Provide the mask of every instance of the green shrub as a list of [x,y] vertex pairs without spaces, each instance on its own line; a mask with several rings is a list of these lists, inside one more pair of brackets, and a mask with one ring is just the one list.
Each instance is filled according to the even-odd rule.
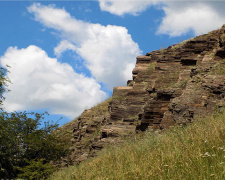
[[1,112],[0,115],[0,173],[0,178],[14,178],[23,173],[28,171],[22,168],[28,169],[32,167],[37,163],[44,162],[42,159],[45,160],[43,167],[48,167],[46,163],[52,161],[57,161],[63,156],[67,155],[69,151],[68,147],[67,142],[62,140],[56,136],[53,132],[58,126],[58,124],[51,124],[46,122],[44,127],[40,127],[41,122],[44,114],[32,113],[28,113],[24,112],[18,113],[14,112],[14,113]]
[[28,165],[22,168],[19,168],[21,172],[18,177],[19,178],[27,179],[31,180],[36,179],[46,179],[47,177],[48,176],[55,171],[55,169],[52,165],[48,163],[43,159],[39,159],[37,160],[31,160]]

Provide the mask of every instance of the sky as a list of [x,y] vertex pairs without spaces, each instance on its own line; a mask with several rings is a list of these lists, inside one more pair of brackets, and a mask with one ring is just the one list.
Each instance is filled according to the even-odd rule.
[[115,86],[126,86],[126,81],[132,79],[132,71],[135,66],[137,56],[178,43],[195,36],[200,35],[219,28],[225,23],[225,1],[210,1],[206,0],[188,1],[179,0],[175,1],[149,0],[120,0],[64,1],[0,1],[0,66],[5,67],[9,66],[7,75],[11,82],[8,86],[9,92],[4,94],[5,98],[4,105],[5,110],[9,112],[18,111],[31,111],[40,113],[46,111],[50,114],[49,118],[55,121],[62,117],[64,118],[58,123],[61,125],[73,119],[81,114],[83,110],[90,108],[110,97]]

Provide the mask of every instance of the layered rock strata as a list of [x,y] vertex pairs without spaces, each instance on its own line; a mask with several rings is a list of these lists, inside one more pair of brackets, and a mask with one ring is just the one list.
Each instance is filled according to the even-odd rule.
[[149,128],[156,129],[163,129],[175,124],[185,124],[193,121],[195,117],[213,112],[214,110],[224,106],[225,75],[224,71],[225,45],[224,47],[225,25],[220,30],[213,31],[208,34],[199,36],[176,45],[158,51],[154,51],[143,56],[137,57],[136,66],[133,71],[133,80],[128,82],[128,87],[118,87],[114,88],[112,99],[110,105],[111,115],[111,119],[114,123],[121,122],[132,122],[131,125],[135,124],[137,130],[145,130]]
[[167,49],[163,49],[149,53],[144,56],[138,56],[135,67],[133,71],[133,79],[128,81],[126,87],[115,87],[111,99],[85,112],[73,122],[73,130],[74,134],[73,141],[73,158],[77,161],[81,161],[94,154],[108,144],[120,142],[124,136],[130,136],[139,131],[144,131],[148,129],[164,129],[176,124],[185,125],[193,121],[199,116],[210,114],[216,110],[218,111],[225,106],[225,102],[224,98],[225,92],[225,25],[222,28],[211,32],[169,47]]

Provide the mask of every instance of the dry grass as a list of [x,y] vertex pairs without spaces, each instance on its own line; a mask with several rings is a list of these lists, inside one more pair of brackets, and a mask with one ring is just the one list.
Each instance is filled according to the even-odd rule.
[[68,180],[69,179],[85,180],[94,179],[134,179],[174,179],[224,179],[225,177],[225,113],[217,113],[216,115],[201,119],[199,118],[196,122],[185,127],[175,127],[162,133],[152,132],[147,132],[143,138],[139,137],[135,140],[130,140],[121,146],[107,148],[102,151],[98,157],[89,160],[77,166],[71,166],[53,174],[50,178],[55,180],[60,179]]

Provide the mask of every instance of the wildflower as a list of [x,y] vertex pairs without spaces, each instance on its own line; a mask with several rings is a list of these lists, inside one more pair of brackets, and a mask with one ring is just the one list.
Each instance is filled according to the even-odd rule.
[[164,165],[164,167],[168,167],[170,165]]
[[216,174],[211,174],[210,177],[214,177],[215,175]]
[[223,150],[223,147],[218,147],[219,150]]
[[224,162],[220,162],[221,165],[225,163]]
[[216,156],[216,154],[212,154],[212,156]]

